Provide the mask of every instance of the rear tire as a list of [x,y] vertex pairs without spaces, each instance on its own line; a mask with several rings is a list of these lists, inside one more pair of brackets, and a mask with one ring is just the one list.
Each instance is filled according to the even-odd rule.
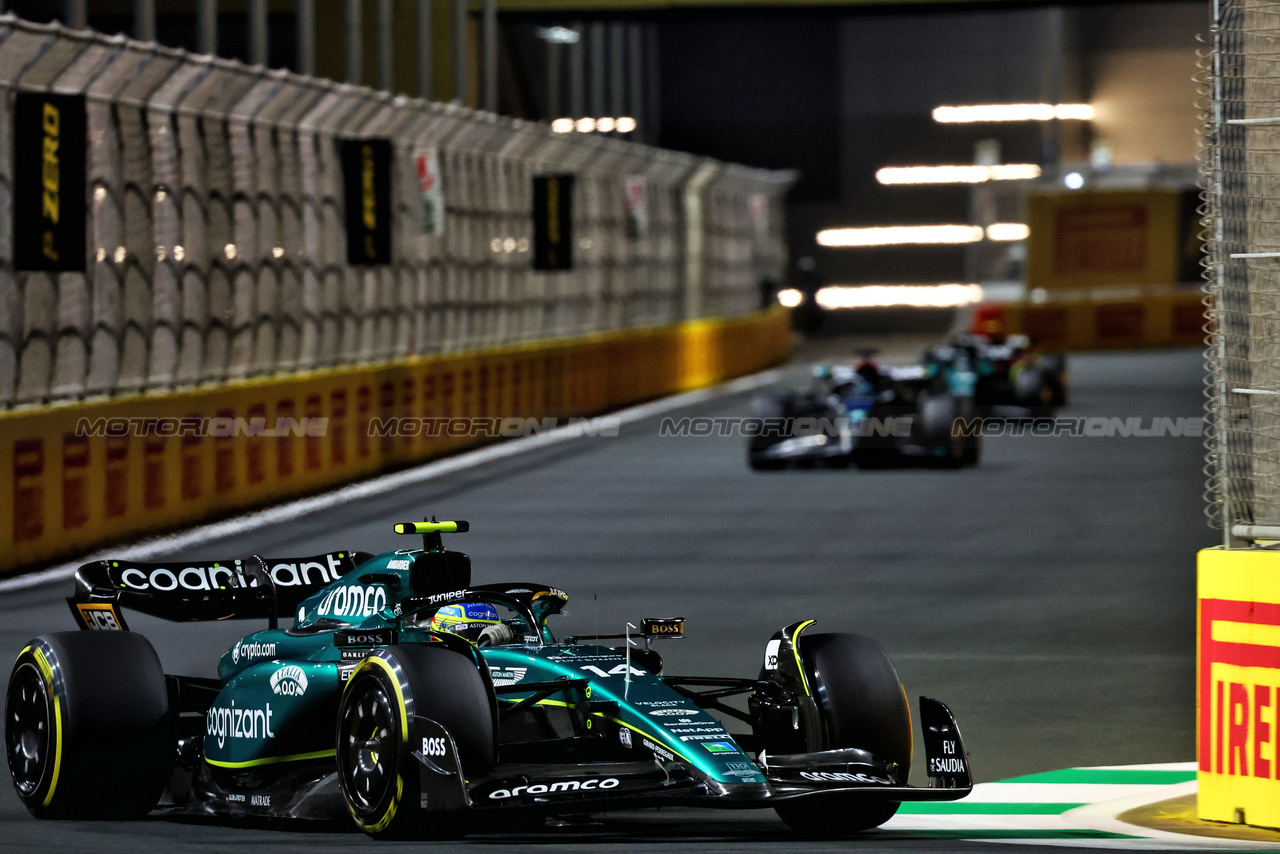
[[[857,634],[815,634],[801,638],[801,657],[816,700],[827,727],[828,741],[825,749],[856,748],[870,751],[878,760],[897,763],[896,783],[905,786],[910,769],[912,749],[910,713],[905,693],[892,662],[874,640]],[[838,838],[877,827],[892,818],[901,803],[894,801],[873,801],[837,794],[814,796],[778,805],[775,812],[792,828],[806,834]]]
[[420,808],[422,766],[411,754],[416,740],[413,718],[417,715],[432,719],[446,728],[457,746],[465,776],[474,778],[496,762],[496,730],[495,703],[488,675],[470,656],[436,645],[401,645],[384,649],[364,660],[352,675],[339,703],[337,733],[337,758],[339,783],[350,813],[362,830],[375,839],[453,839],[465,833],[465,825],[444,815]]
[[32,640],[18,657],[9,680],[5,701],[5,744],[7,761],[20,800],[35,817],[53,819],[127,819],[143,816],[156,806],[172,772],[176,755],[176,737],[163,668],[153,647],[143,635],[120,631],[79,631],[48,634]]

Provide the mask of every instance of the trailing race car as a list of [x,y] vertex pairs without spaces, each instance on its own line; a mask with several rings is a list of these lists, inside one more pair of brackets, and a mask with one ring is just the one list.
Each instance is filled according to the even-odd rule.
[[[468,556],[442,548],[440,533],[467,531],[466,521],[397,524],[397,533],[422,533],[423,548],[373,554],[338,552],[311,558],[163,564],[99,561],[79,568],[70,607],[82,630],[35,637],[17,656],[5,699],[5,752],[20,800],[39,818],[127,818],[153,811],[228,819],[352,819],[376,838],[433,838],[492,828],[495,816],[535,818],[671,805],[774,808],[787,823],[805,833],[844,835],[874,827],[891,817],[902,800],[959,800],[972,790],[970,768],[955,720],[943,704],[922,696],[920,714],[931,787],[909,787],[913,732],[906,698],[893,665],[874,641],[854,634],[805,634],[813,620],[792,623],[768,640],[756,679],[666,676],[651,639],[682,637],[684,618],[646,619],[634,640],[625,634],[555,639],[547,622],[569,599],[561,589],[533,583],[472,585]],[[127,628],[122,607],[178,621],[266,617],[271,627],[244,637],[221,657],[217,680],[166,675],[150,642]],[[748,732],[730,734],[712,711],[747,723]],[[721,702],[732,695],[746,695],[746,711]],[[291,615],[292,628],[277,628],[277,618]]]
[[1042,354],[1035,351],[1026,335],[995,336],[969,334],[958,338],[950,344],[925,350],[925,364],[938,364],[943,370],[961,360],[975,372],[974,403],[982,415],[1010,417],[1046,416],[1067,403],[1068,378],[1065,354]]
[[785,469],[790,463],[803,467],[818,465],[843,468],[852,463],[861,468],[875,468],[911,461],[953,468],[976,465],[981,455],[981,432],[956,429],[956,421],[976,415],[974,395],[977,378],[963,351],[948,358],[911,366],[879,366],[867,350],[859,365],[815,366],[811,389],[755,398],[753,405],[756,417],[748,422],[748,461],[751,468],[764,471]]

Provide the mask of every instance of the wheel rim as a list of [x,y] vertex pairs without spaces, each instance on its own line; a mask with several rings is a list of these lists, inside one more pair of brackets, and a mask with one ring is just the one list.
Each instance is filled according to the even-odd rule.
[[344,742],[340,747],[343,765],[345,787],[352,803],[360,812],[374,813],[392,789],[395,781],[397,740],[395,732],[395,716],[391,701],[384,687],[378,681],[371,681],[344,710],[342,724]]
[[50,744],[51,727],[48,697],[45,683],[34,666],[26,662],[16,670],[10,682],[5,711],[5,739],[8,764],[19,793],[24,797],[32,797],[42,781],[51,755]]

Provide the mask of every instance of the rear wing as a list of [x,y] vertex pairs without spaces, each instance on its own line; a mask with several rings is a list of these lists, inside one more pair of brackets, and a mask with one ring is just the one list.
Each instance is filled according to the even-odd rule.
[[101,560],[80,566],[75,575],[75,591],[67,600],[74,617],[81,629],[128,629],[120,609],[127,608],[172,621],[214,621],[230,619],[268,618],[274,626],[278,617],[292,615],[302,601],[354,569],[358,561],[352,552],[342,551],[310,557],[273,559],[256,556],[228,561],[143,563],[121,560]]

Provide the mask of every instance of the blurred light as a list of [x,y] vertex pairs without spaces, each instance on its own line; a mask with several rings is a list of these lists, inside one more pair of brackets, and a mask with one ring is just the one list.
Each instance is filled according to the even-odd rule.
[[162,202],[166,200],[167,196],[167,192],[162,189],[156,191],[155,196],[155,200],[158,202]]
[[996,181],[1007,180],[1027,180],[1039,178],[1041,174],[1041,168],[1035,164],[1004,164],[990,166],[991,179]]
[[551,123],[551,129],[557,133],[568,133],[575,130],[582,133],[600,132],[605,133],[615,132],[626,133],[633,132],[638,127],[635,119],[627,116],[616,118],[606,116],[598,118],[586,117],[575,119],[564,117],[556,119]]
[[817,241],[821,246],[836,247],[939,244],[964,244],[982,241],[984,233],[982,226],[954,225],[930,225],[926,226],[900,226],[826,229],[817,234]]
[[491,241],[491,249],[494,253],[498,253],[502,251],[502,242],[501,238],[494,237]]
[[528,239],[522,237],[517,240],[517,252],[527,252],[529,248],[529,243]]
[[545,28],[539,28],[538,33],[539,37],[547,41],[557,44],[576,44],[580,39],[580,34],[574,30],[560,26],[553,26]]
[[516,238],[508,237],[502,241],[502,247],[505,253],[509,253],[514,252],[516,248]]
[[789,308],[794,308],[800,305],[803,300],[803,295],[800,290],[788,288],[790,289],[784,289],[778,292],[777,297],[778,302],[783,306]]
[[98,186],[100,187],[95,188],[93,196],[95,201],[100,202],[106,199],[107,193],[104,187]]
[[273,257],[278,259],[283,257],[285,253],[284,247],[277,246],[272,248],[272,253]]
[[984,298],[982,288],[975,284],[941,284],[937,285],[890,285],[830,286],[822,288],[816,293],[816,301],[822,308],[830,310],[837,309],[903,306],[912,307],[945,308],[976,304]]
[[1087,121],[1092,120],[1095,116],[1095,110],[1091,105],[1085,104],[1061,104],[1056,107],[1056,118],[1063,120],[1080,120]]
[[117,247],[114,253],[114,259],[117,264],[123,264],[127,257],[127,251],[125,247]]
[[981,183],[993,180],[1018,180],[1038,178],[1041,172],[1040,167],[1034,164],[1009,164],[1000,166],[958,165],[885,167],[876,171],[877,182],[886,185],[921,184]]
[[174,259],[180,262],[184,260],[185,256],[185,250],[183,246],[179,245],[175,245],[172,252]]
[[1000,105],[944,106],[935,108],[932,114],[935,121],[943,123],[963,123],[1017,121],[1047,121],[1057,119],[1091,120],[1094,116],[1093,106],[1086,104],[1006,104]]
[[237,248],[234,244],[230,243],[225,245],[224,252],[228,260],[234,260],[237,255]]
[[105,261],[106,257],[106,252],[105,248],[99,247],[96,252],[95,257],[97,262],[101,262]]
[[1064,185],[1071,190],[1080,189],[1084,184],[1084,178],[1082,174],[1078,172],[1071,172],[1064,176]]
[[1021,223],[994,223],[986,227],[986,239],[993,241],[1016,241],[1028,239],[1030,232],[1029,226]]
[[940,166],[889,167],[878,169],[875,177],[879,183],[884,185],[901,184],[968,183],[981,183],[990,179],[990,168],[983,166],[944,165]]

